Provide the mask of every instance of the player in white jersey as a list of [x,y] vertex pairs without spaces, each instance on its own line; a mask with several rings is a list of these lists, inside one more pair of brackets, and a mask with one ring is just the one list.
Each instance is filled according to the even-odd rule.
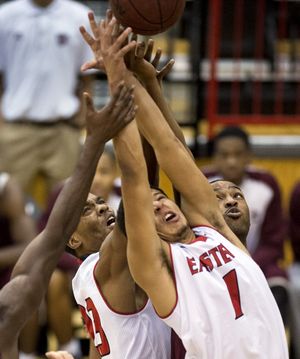
[[[137,309],[131,312],[117,311],[113,303],[111,305],[106,299],[103,292],[104,288],[97,282],[97,278],[94,273],[98,262],[102,260],[101,259],[98,252],[87,257],[81,265],[72,283],[74,296],[79,306],[86,325],[92,336],[96,347],[102,357],[117,359],[155,359],[157,358],[166,359],[170,358],[170,329],[156,315],[149,299],[143,300],[140,307],[137,304]],[[129,289],[124,292],[120,287],[119,294],[119,301],[127,302],[125,296],[132,298],[130,292],[133,288],[127,285]],[[127,276],[126,270],[123,270],[123,275]],[[123,278],[125,282],[128,278]]]
[[[199,170],[184,147],[177,139],[165,122],[161,113],[145,90],[125,67],[119,51],[120,39],[115,40],[112,34],[117,21],[113,19],[107,24],[101,23],[99,29],[99,44],[103,60],[111,86],[122,78],[129,84],[136,85],[135,96],[139,109],[137,120],[140,130],[154,148],[160,164],[184,199],[185,217],[176,205],[159,191],[150,191],[139,133],[135,123],[130,124],[113,140],[122,174],[122,190],[128,239],[127,252],[130,269],[135,280],[148,294],[157,312],[177,333],[182,339],[187,351],[186,358],[288,358],[287,347],[283,325],[278,309],[263,275],[258,267],[248,255],[244,247],[225,222],[210,184]],[[238,219],[249,213],[230,209],[232,218]],[[236,200],[244,202],[243,195],[237,187]],[[200,234],[199,239],[189,225],[196,227]],[[143,61],[139,54],[141,46],[134,61]]]

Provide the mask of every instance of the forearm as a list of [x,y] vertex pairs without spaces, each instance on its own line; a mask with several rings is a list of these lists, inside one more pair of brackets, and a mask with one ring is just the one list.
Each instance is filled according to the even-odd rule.
[[[146,164],[143,156],[141,142],[138,130],[134,122],[128,126],[114,139],[114,143],[116,155],[121,172],[122,188],[122,196],[124,204],[127,236],[128,238],[128,249],[135,267],[140,269],[140,265],[144,265],[144,268],[151,267],[157,259],[158,247],[160,246],[160,242],[154,238],[156,236],[153,212],[152,197],[148,181]],[[144,235],[145,228],[149,229],[149,235],[151,239]]]
[[164,117],[166,121],[175,135],[180,141],[182,143],[187,147],[184,136],[180,127],[178,123],[175,119],[171,110],[163,94],[163,90],[159,83],[157,79],[155,78],[154,80],[148,81],[144,83],[146,89],[149,94],[160,110]]
[[53,240],[48,243],[51,248],[60,247],[64,247],[66,242],[76,229],[81,213],[82,209],[87,197],[94,175],[98,161],[104,149],[104,143],[100,140],[91,135],[87,137],[87,138],[74,173],[64,186],[54,206],[45,229],[46,232],[50,232]]

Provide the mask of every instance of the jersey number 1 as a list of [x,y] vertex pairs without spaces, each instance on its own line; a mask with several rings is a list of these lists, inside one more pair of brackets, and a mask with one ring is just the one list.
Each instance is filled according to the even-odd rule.
[[239,289],[237,275],[235,268],[234,270],[229,271],[223,278],[227,287],[231,300],[235,313],[235,319],[237,319],[244,315],[244,314],[241,307],[241,303]]
[[86,298],[86,309],[80,305],[80,310],[82,315],[88,331],[91,337],[94,341],[96,347],[100,355],[103,357],[110,354],[110,349],[108,341],[106,336],[101,325],[100,317],[94,304],[91,298]]

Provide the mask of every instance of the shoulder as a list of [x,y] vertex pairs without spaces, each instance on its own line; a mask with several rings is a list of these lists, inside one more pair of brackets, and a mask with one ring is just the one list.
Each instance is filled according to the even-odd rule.
[[19,0],[15,0],[4,4],[0,6],[0,17],[1,21],[3,24],[7,22],[8,20],[17,15],[22,13],[26,7],[26,5],[25,1]]

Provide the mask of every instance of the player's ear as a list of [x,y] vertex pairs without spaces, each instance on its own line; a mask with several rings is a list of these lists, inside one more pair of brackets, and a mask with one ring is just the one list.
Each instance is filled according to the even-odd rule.
[[78,249],[81,245],[82,243],[76,234],[74,233],[69,240],[67,244],[68,247],[74,250]]

